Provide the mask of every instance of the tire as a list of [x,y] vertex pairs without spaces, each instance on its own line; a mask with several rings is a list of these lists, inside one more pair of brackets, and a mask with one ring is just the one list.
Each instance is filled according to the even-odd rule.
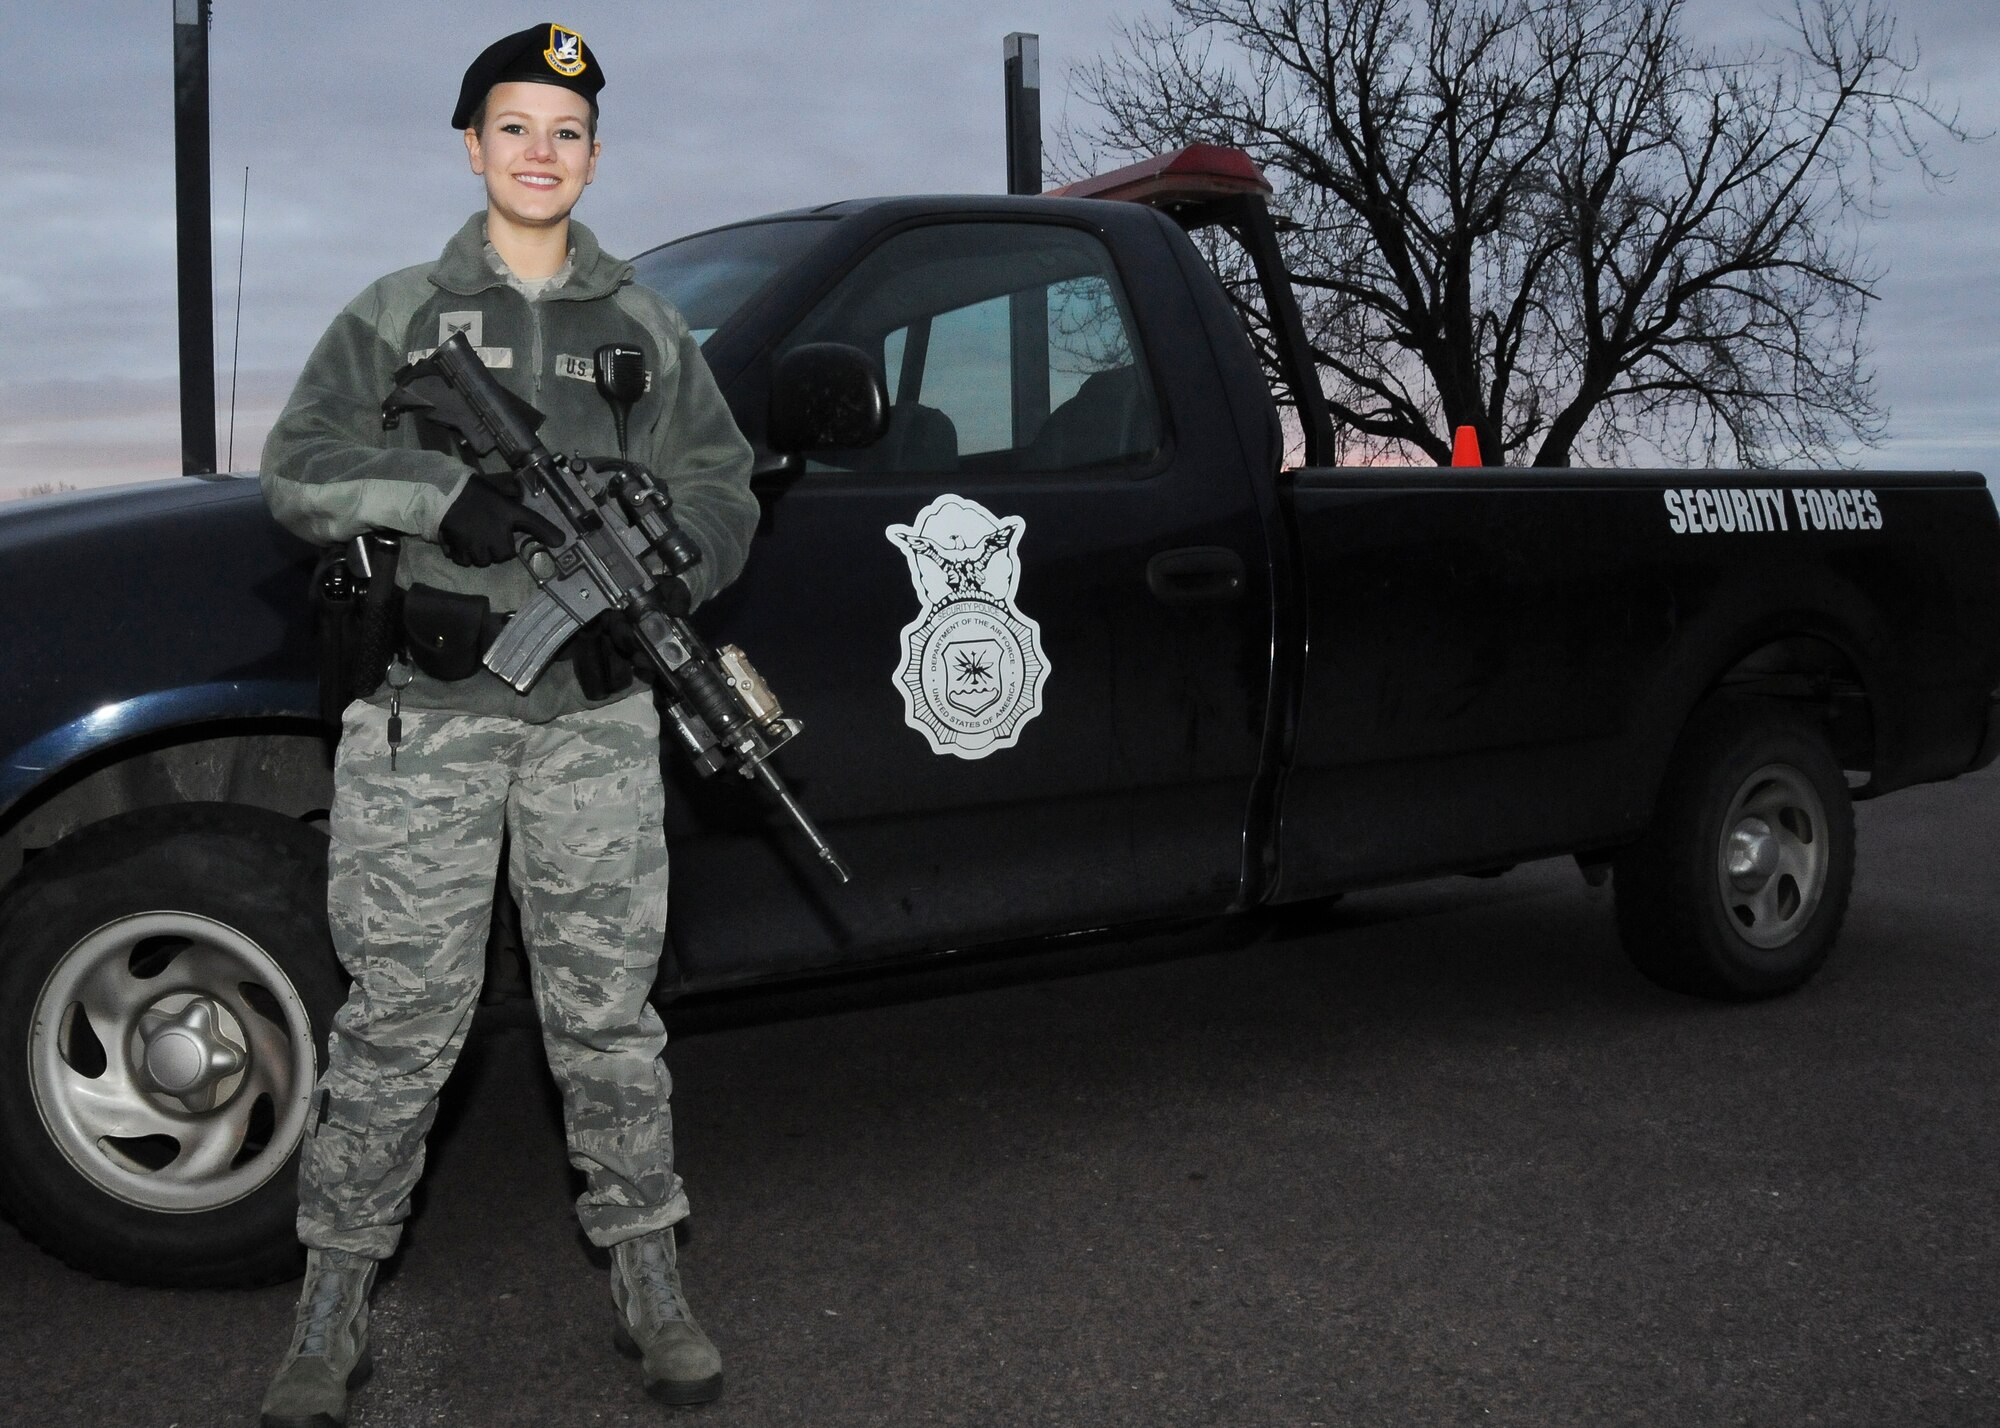
[[0,905],[0,1206],[33,1242],[73,1266],[121,1282],[177,1288],[268,1284],[298,1274],[296,1158],[327,1029],[345,993],[325,920],[326,837],[276,813],[233,804],[187,804],[141,810],[91,825],[32,861]]
[[1844,774],[1819,726],[1790,707],[1774,701],[1717,696],[1698,707],[1673,755],[1650,830],[1642,840],[1619,853],[1614,865],[1618,926],[1627,954],[1644,975],[1667,989],[1710,998],[1743,1001],[1778,995],[1799,988],[1819,970],[1833,947],[1851,892],[1855,853],[1853,812]]

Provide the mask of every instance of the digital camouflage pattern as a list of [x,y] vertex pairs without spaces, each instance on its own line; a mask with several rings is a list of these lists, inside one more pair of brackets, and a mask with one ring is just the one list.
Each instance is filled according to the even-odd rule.
[[459,1053],[478,1001],[502,829],[511,833],[509,864],[547,1056],[562,1095],[571,1162],[588,1177],[578,1216],[593,1243],[608,1246],[672,1224],[688,1213],[673,1161],[664,1024],[647,999],[663,943],[668,892],[658,718],[646,689],[614,704],[568,713],[538,725],[500,716],[405,708],[395,768],[390,767],[385,707],[358,701],[347,710],[335,768],[329,900],[334,946],[355,984],[329,1035],[328,1060],[301,1155],[299,1235],[306,1246],[384,1258],[396,1248],[441,1090]]

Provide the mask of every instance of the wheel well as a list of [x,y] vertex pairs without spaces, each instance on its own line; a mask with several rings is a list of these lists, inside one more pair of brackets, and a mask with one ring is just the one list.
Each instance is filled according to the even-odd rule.
[[1869,693],[1857,665],[1847,653],[1831,641],[1812,635],[1794,635],[1773,640],[1743,655],[1719,676],[1703,697],[1724,693],[1785,700],[1815,717],[1825,728],[1830,745],[1844,770],[1872,771],[1875,764],[1875,721]]
[[207,724],[148,736],[102,750],[63,772],[0,820],[0,888],[10,883],[29,859],[75,831],[135,808],[191,802],[233,803],[266,809],[304,822],[324,817],[331,801],[332,781],[329,748],[317,725],[290,719]]

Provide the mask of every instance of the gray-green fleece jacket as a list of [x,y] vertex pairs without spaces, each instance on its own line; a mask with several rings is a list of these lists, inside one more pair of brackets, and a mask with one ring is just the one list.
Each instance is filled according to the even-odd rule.
[[[649,466],[672,492],[676,516],[704,554],[686,580],[697,603],[729,584],[744,565],[759,510],[749,487],[751,455],[683,319],[654,292],[632,282],[632,265],[604,254],[588,229],[572,220],[569,276],[531,301],[488,262],[484,212],[471,216],[437,261],[394,272],[369,286],[336,318],[313,352],[262,452],[261,481],[266,500],[281,525],[314,543],[339,543],[371,529],[405,534],[397,582],[486,595],[495,611],[517,611],[536,588],[518,561],[471,569],[452,563],[437,543],[440,520],[473,474],[456,456],[422,449],[414,420],[385,432],[379,411],[397,370],[462,328],[502,384],[548,417],[539,434],[551,451],[613,457],[619,451],[611,408],[595,388],[593,354],[605,342],[636,344],[646,353],[651,385],[630,416],[630,457]],[[469,679],[447,683],[420,675],[404,694],[405,705],[510,715],[538,722],[587,706],[568,661],[556,661],[525,697],[482,669]]]

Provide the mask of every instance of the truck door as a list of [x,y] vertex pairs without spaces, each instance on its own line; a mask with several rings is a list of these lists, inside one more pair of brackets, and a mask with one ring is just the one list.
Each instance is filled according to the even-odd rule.
[[778,764],[856,874],[850,887],[833,887],[794,835],[742,791],[693,787],[669,829],[676,850],[675,951],[693,984],[1229,906],[1239,887],[1245,805],[1258,760],[1269,653],[1268,569],[1243,458],[1227,420],[1202,420],[1203,387],[1199,321],[1151,215],[1137,214],[1116,263],[1101,234],[1070,222],[967,218],[890,225],[778,331],[771,356],[804,342],[848,342],[881,363],[893,404],[887,437],[864,450],[819,453],[782,489],[763,490],[766,518],[743,578],[701,617],[716,639],[740,642],[806,729]]

